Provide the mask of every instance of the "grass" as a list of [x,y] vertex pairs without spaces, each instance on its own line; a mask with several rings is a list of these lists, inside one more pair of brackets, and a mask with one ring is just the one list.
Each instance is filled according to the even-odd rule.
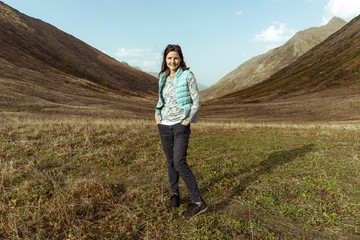
[[325,124],[305,124],[201,123],[193,125],[188,154],[188,162],[197,178],[201,191],[210,208],[207,212],[193,219],[185,219],[180,215],[190,201],[182,180],[180,187],[182,195],[181,207],[176,210],[168,210],[168,187],[166,166],[156,126],[152,122],[80,118],[76,119],[38,119],[3,121],[0,128],[0,239],[353,239],[360,238],[360,154],[359,129],[355,125]]

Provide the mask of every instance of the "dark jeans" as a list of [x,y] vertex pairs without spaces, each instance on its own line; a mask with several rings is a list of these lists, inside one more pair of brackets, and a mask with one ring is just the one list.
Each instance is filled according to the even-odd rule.
[[179,190],[178,186],[179,182],[179,175],[184,181],[190,196],[192,202],[198,202],[202,201],[199,189],[195,178],[193,174],[186,161],[187,151],[189,139],[191,131],[189,126],[191,125],[185,126],[180,123],[173,125],[168,126],[166,125],[158,124],[161,140],[164,152],[167,159],[168,171],[168,175],[171,193],[172,194],[177,194],[179,197]]

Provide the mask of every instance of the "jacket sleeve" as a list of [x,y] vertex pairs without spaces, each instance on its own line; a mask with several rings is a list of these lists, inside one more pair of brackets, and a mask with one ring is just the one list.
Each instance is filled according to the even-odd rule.
[[156,112],[160,119],[161,120],[162,120],[161,111],[161,109],[163,105],[160,98],[159,99],[155,108],[155,112]]
[[187,123],[191,123],[194,119],[200,107],[201,103],[199,92],[197,84],[196,79],[193,73],[191,72],[189,76],[188,86],[189,90],[192,100],[192,106],[189,115],[183,120],[187,122]]

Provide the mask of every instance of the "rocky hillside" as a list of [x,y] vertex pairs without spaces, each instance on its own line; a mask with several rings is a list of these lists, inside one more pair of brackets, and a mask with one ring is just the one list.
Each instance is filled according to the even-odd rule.
[[54,104],[70,105],[77,104],[82,106],[92,104],[100,105],[104,102],[113,103],[119,111],[123,103],[129,101],[129,96],[141,98],[151,98],[156,95],[158,82],[155,77],[119,62],[72,36],[43,21],[24,15],[0,1],[0,85],[0,104],[3,108],[16,107],[27,105],[42,107]]
[[283,45],[277,48],[270,50],[266,53],[255,57],[247,61],[221,79],[215,84],[204,91],[200,92],[204,101],[220,97],[230,93],[235,92],[260,82],[265,80],[284,67],[297,60],[302,55],[345,25],[347,23],[340,18],[334,17],[328,24],[320,27],[314,27],[297,33]]

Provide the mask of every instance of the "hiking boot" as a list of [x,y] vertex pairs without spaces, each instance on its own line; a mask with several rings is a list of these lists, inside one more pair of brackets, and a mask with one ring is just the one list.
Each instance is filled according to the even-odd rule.
[[190,203],[188,206],[187,210],[182,213],[183,216],[186,217],[194,217],[206,211],[208,207],[206,203],[203,200],[200,206],[199,206],[195,203]]
[[172,195],[171,195],[170,199],[169,208],[178,208],[180,204],[180,199],[178,195],[174,194]]

